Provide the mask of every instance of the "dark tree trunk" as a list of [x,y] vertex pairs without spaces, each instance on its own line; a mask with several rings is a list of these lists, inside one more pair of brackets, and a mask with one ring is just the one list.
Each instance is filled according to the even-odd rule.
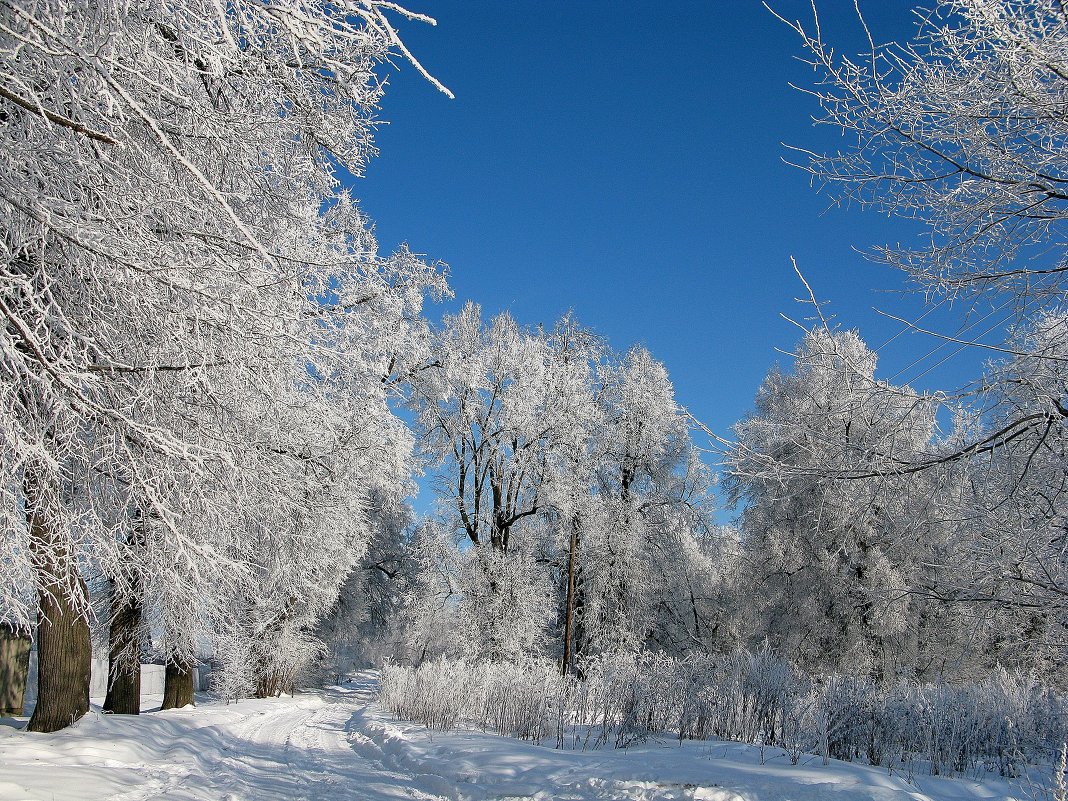
[[42,579],[39,600],[37,639],[38,649],[38,689],[36,707],[26,730],[36,732],[52,732],[69,726],[88,712],[92,653],[88,621],[77,605],[87,594],[86,587],[67,545],[54,530],[41,501],[41,488],[35,475],[27,471],[25,483],[29,528],[29,544]]
[[[69,590],[53,585],[52,593],[44,592],[40,594],[39,622],[37,631],[38,653],[38,688],[36,705],[27,731],[52,732],[69,726],[88,712],[92,654],[89,627],[84,617],[75,608]],[[86,589],[80,576],[74,578],[83,593]]]
[[[118,714],[139,714],[140,710],[142,627],[143,609],[141,584],[138,574],[134,573],[128,595],[119,595],[117,582],[111,582],[111,605],[112,618],[109,630],[109,664],[108,687],[103,710]],[[143,550],[146,542],[145,517],[140,509],[135,509],[132,515],[132,527],[127,541],[132,552],[137,553]]]
[[140,703],[141,671],[140,667],[141,647],[140,634],[142,618],[142,607],[138,598],[121,599],[113,597],[113,617],[109,631],[109,665],[108,688],[103,710],[117,714],[140,714]]
[[700,621],[696,601],[692,586],[691,585],[689,592],[693,620],[695,627],[694,636],[697,641],[701,640]]
[[586,678],[578,660],[583,656],[590,653],[592,649],[588,632],[587,617],[587,601],[583,571],[580,565],[576,565],[575,576],[575,591],[572,630],[572,643],[571,668],[581,680]]
[[257,683],[254,697],[261,699],[275,697],[279,694],[279,688],[280,678],[277,672],[273,670],[269,670],[262,674]]
[[180,708],[194,703],[193,666],[190,662],[172,657],[166,662],[165,679],[165,688],[162,709]]
[[573,623],[575,600],[575,578],[578,543],[578,530],[579,524],[577,516],[572,522],[567,565],[567,587],[563,641],[563,648],[562,675],[566,676],[571,669],[573,659],[572,642]]
[[27,684],[31,639],[29,635],[7,624],[0,624],[0,716],[23,715],[25,692]]

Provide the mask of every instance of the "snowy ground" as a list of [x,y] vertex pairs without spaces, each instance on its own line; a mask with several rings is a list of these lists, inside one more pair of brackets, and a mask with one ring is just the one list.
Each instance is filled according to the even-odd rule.
[[125,801],[209,799],[216,801],[267,801],[271,799],[317,799],[323,801],[386,801],[396,799],[474,801],[501,799],[540,801],[650,801],[660,799],[719,801],[856,801],[902,799],[914,801],[964,801],[974,799],[1045,799],[1044,793],[1028,784],[919,777],[912,784],[884,770],[842,763],[823,767],[816,758],[792,767],[781,751],[768,749],[762,765],[758,749],[726,743],[650,742],[629,749],[588,752],[559,751],[478,732],[436,733],[395,720],[371,703],[374,679],[367,677],[343,687],[287,698],[225,704],[203,701],[199,708],[146,714],[136,718],[91,714],[69,730],[49,735],[19,732],[20,720],[0,719],[0,757],[0,801],[98,799]]

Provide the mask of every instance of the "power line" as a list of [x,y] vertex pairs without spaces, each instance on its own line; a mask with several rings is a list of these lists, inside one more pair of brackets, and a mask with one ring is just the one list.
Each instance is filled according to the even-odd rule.
[[[932,356],[952,343],[943,341],[901,369],[887,380],[893,381],[903,374]],[[981,317],[966,325],[961,326],[956,333],[957,338],[971,329],[982,323],[1012,303],[1013,299],[1010,299],[992,309]],[[1018,312],[1013,311],[977,336],[983,337],[1012,318]],[[968,346],[966,345],[957,349],[952,355],[955,355]],[[929,370],[911,379],[913,381],[925,374]],[[906,326],[905,330],[914,330],[910,327]],[[944,364],[944,360],[938,364]]]

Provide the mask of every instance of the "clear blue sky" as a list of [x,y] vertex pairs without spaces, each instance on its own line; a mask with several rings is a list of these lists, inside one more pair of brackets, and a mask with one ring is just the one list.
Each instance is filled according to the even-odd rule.
[[[873,313],[872,306],[915,317],[921,300],[896,294],[905,286],[901,275],[869,263],[853,249],[910,239],[916,227],[869,211],[830,208],[801,171],[783,164],[784,142],[821,151],[845,144],[836,130],[811,126],[816,103],[787,84],[812,82],[797,37],[755,0],[691,2],[411,0],[411,7],[439,19],[436,27],[404,23],[401,35],[427,68],[457,94],[454,101],[442,96],[405,63],[390,71],[377,139],[381,153],[355,188],[386,250],[405,240],[416,251],[449,263],[456,302],[427,310],[433,319],[471,298],[491,314],[507,308],[521,323],[549,325],[568,309],[621,350],[640,342],[669,367],[680,403],[723,435],[751,406],[756,388],[773,363],[794,347],[801,333],[778,316],[807,314],[793,299],[804,293],[790,266],[791,255],[838,320],[878,346],[902,327]],[[878,39],[901,39],[913,31],[908,2],[862,0],[861,7]],[[824,32],[853,54],[865,43],[850,0],[821,0]],[[984,354],[966,353],[915,382],[918,387],[951,389],[975,377]],[[881,376],[889,378],[938,343],[909,333],[881,351]],[[812,19],[806,0],[773,0],[784,17]],[[897,379],[911,379],[949,349]]]

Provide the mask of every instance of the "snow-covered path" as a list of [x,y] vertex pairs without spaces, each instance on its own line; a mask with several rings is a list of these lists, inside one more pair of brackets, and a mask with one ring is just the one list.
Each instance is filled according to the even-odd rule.
[[348,731],[354,715],[370,701],[371,684],[364,682],[347,687],[289,698],[242,702],[238,704],[205,704],[201,708],[121,718],[92,713],[74,728],[52,735],[30,735],[0,726],[0,799],[47,799],[56,801],[94,799],[129,801],[209,799],[223,801],[283,799],[395,801],[399,799],[437,801],[442,797],[422,791],[406,774],[388,769],[354,752]]
[[814,758],[794,767],[778,752],[769,749],[762,764],[757,749],[739,744],[651,741],[629,750],[561,751],[474,731],[441,734],[394,720],[371,702],[375,681],[369,676],[345,686],[288,698],[249,701],[228,705],[208,701],[198,708],[147,714],[134,718],[91,714],[70,729],[51,735],[28,734],[0,725],[0,801],[110,799],[117,801],[169,800],[260,801],[313,799],[317,801],[521,801],[895,801],[964,801],[1041,798],[1034,787],[991,779],[980,782],[916,776],[908,783],[899,772],[843,762],[824,767]]

